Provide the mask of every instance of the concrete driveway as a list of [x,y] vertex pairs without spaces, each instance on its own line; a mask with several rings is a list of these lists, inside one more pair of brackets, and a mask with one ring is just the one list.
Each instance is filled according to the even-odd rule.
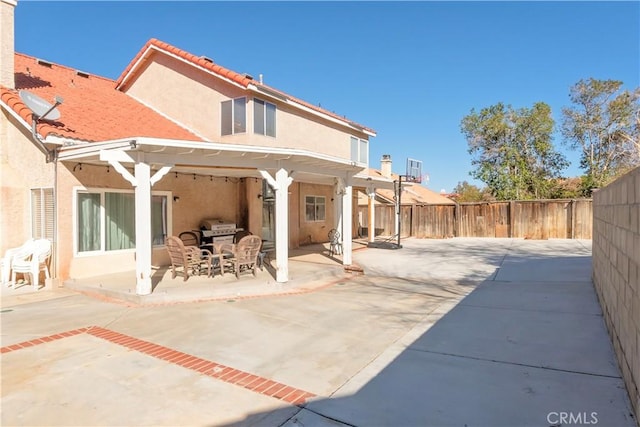
[[496,426],[590,424],[627,426],[635,424],[591,283],[590,241],[562,240],[538,241],[499,239],[408,240],[401,250],[367,249],[354,253],[354,260],[364,268],[366,275],[351,277],[309,293],[146,307],[126,307],[63,291],[57,298],[4,306],[2,312],[2,425],[117,425],[396,426],[457,425]]

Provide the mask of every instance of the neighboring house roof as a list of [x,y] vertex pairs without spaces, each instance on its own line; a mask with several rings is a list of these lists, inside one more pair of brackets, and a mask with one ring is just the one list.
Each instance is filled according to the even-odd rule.
[[72,68],[40,60],[24,54],[15,53],[15,90],[0,86],[0,100],[10,108],[31,127],[31,112],[22,101],[18,94],[19,90],[27,90],[53,104],[54,96],[61,96],[64,101],[58,108],[62,116],[55,122],[43,121],[37,125],[37,131],[42,137],[53,136],[92,142],[134,137],[147,137],[196,141],[203,141],[199,137],[117,89],[114,80],[78,71]]
[[[447,204],[454,205],[454,201],[423,186],[417,183],[403,183],[403,192],[401,198],[402,204]],[[383,203],[394,203],[394,190],[376,188],[376,198]],[[381,171],[370,168],[366,171],[368,175],[374,177],[383,177]],[[390,179],[397,181],[400,177],[396,174],[391,174]]]
[[143,69],[143,65],[150,57],[152,51],[162,52],[182,60],[196,67],[203,69],[245,89],[270,94],[296,107],[309,109],[337,120],[371,135],[375,136],[374,130],[334,113],[287,94],[286,93],[257,81],[245,74],[241,74],[226,68],[205,57],[199,57],[169,44],[156,39],[150,39],[132,60],[121,74],[116,83],[118,89],[123,90],[129,81],[135,77],[136,73]]

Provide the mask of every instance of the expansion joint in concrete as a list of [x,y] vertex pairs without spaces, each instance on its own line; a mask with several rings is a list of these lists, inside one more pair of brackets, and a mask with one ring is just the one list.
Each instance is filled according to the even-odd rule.
[[595,377],[618,379],[622,377],[612,375],[598,374],[589,372],[570,370],[555,368],[546,366],[542,366],[498,360],[450,353],[433,351],[429,350],[414,348],[407,348],[407,350],[419,352],[459,358],[464,359],[488,362],[492,363],[517,366],[545,370],[568,373],[571,374],[585,375]]

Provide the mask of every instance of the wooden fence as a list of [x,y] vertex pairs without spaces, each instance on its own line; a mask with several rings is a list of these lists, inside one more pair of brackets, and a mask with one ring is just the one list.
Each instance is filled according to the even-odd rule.
[[[592,203],[591,199],[569,200],[543,200],[479,203],[462,203],[454,205],[421,205],[401,206],[401,237],[413,236],[420,238],[478,237],[510,237],[536,239],[561,238],[592,239]],[[391,205],[377,205],[375,215],[376,235],[391,236],[395,234],[395,207]],[[366,236],[368,228],[367,206],[358,206],[358,225],[356,229],[362,237]]]

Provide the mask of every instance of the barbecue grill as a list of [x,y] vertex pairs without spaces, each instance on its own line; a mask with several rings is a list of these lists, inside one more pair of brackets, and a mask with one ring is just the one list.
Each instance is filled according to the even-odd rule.
[[226,222],[220,219],[206,219],[201,222],[200,226],[201,242],[204,243],[233,243],[233,238],[236,232],[242,230],[241,228],[237,228],[235,223]]

